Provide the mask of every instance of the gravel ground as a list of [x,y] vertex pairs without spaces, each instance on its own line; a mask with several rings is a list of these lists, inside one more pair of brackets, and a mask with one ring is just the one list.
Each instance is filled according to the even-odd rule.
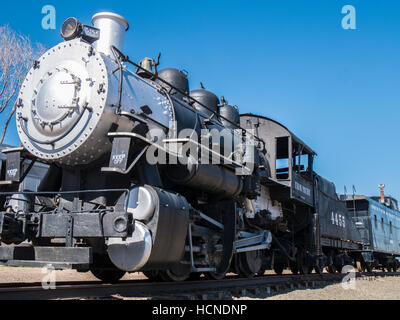
[[388,277],[386,278],[377,278],[374,280],[357,280],[355,284],[355,289],[344,289],[341,284],[335,284],[326,286],[321,288],[305,289],[297,289],[293,291],[288,291],[279,293],[272,296],[255,296],[249,295],[245,297],[235,298],[233,300],[316,300],[400,300],[400,277]]
[[[42,268],[12,267],[6,267],[2,266],[0,269],[0,283],[24,283],[41,282],[46,273],[42,273]],[[78,272],[74,270],[57,270],[56,273],[56,282],[83,281],[97,281],[99,280],[90,273],[92,272]],[[125,275],[121,280],[131,280],[148,279],[141,273],[131,273]]]

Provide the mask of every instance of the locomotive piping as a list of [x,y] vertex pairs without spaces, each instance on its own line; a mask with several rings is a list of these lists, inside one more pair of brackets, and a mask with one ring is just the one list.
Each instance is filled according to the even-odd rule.
[[120,114],[121,103],[122,97],[123,76],[123,74],[122,65],[120,60],[121,56],[119,57],[118,58],[114,46],[111,46],[111,50],[119,67],[119,78],[118,97],[118,102],[116,112],[118,114]]
[[171,87],[186,97],[195,102],[199,104],[214,114],[215,114],[219,117],[225,120],[236,127],[237,128],[251,135],[257,140],[264,143],[264,141],[247,130],[239,125],[235,123],[223,116],[219,115],[212,110],[208,107],[201,103],[197,100],[191,97],[186,93],[182,91],[152,72],[149,71],[132,61],[117,48],[113,46],[114,49],[122,55],[120,56],[126,57],[125,63],[126,62],[127,62],[131,64],[137,68],[142,70],[157,79]]

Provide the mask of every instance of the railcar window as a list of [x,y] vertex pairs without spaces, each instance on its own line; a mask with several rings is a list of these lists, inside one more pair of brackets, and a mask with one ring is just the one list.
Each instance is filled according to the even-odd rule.
[[390,222],[390,233],[392,233],[392,222]]
[[394,210],[398,210],[398,204],[396,200],[395,200],[393,201],[392,202],[393,208]]
[[377,217],[378,216],[374,215],[374,224],[376,229],[378,225],[377,222]]
[[385,219],[381,218],[381,225],[383,231],[384,229],[384,220]]
[[281,180],[288,179],[289,179],[289,137],[280,137],[276,139],[276,178]]

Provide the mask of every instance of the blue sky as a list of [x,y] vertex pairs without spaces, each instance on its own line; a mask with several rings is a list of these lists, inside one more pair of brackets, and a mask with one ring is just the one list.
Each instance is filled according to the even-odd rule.
[[[275,0],[251,1],[220,0],[208,1],[130,1],[56,1],[8,1],[1,4],[0,24],[7,24],[49,48],[61,41],[59,30],[62,22],[72,15],[89,24],[93,14],[100,11],[111,11],[121,14],[129,20],[131,28],[126,35],[125,52],[136,62],[146,56],[155,57],[162,51],[161,67],[176,67],[188,70],[191,89],[197,88],[201,80],[208,89],[225,96],[230,103],[238,105],[241,111],[261,114],[282,122],[318,153],[315,163],[317,172],[335,182],[340,193],[346,184],[349,191],[354,183],[358,193],[378,194],[378,183],[386,184],[385,191],[400,199],[400,151],[399,147],[400,89],[400,1],[357,1],[353,0],[343,1],[326,0],[314,1]],[[48,3],[56,8],[57,30],[43,30],[41,8]],[[349,4],[356,8],[356,30],[345,30],[341,27],[342,7]],[[13,128],[8,134],[6,142],[15,144],[19,141]],[[0,125],[4,124],[4,116],[0,116]]]

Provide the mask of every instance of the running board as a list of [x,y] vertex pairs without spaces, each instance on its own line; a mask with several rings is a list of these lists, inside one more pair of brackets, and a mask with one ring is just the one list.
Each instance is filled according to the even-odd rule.
[[1,265],[13,267],[21,267],[44,268],[52,268],[55,270],[89,270],[89,264],[71,263],[64,262],[42,261],[17,260],[8,260],[5,262],[0,262]]

